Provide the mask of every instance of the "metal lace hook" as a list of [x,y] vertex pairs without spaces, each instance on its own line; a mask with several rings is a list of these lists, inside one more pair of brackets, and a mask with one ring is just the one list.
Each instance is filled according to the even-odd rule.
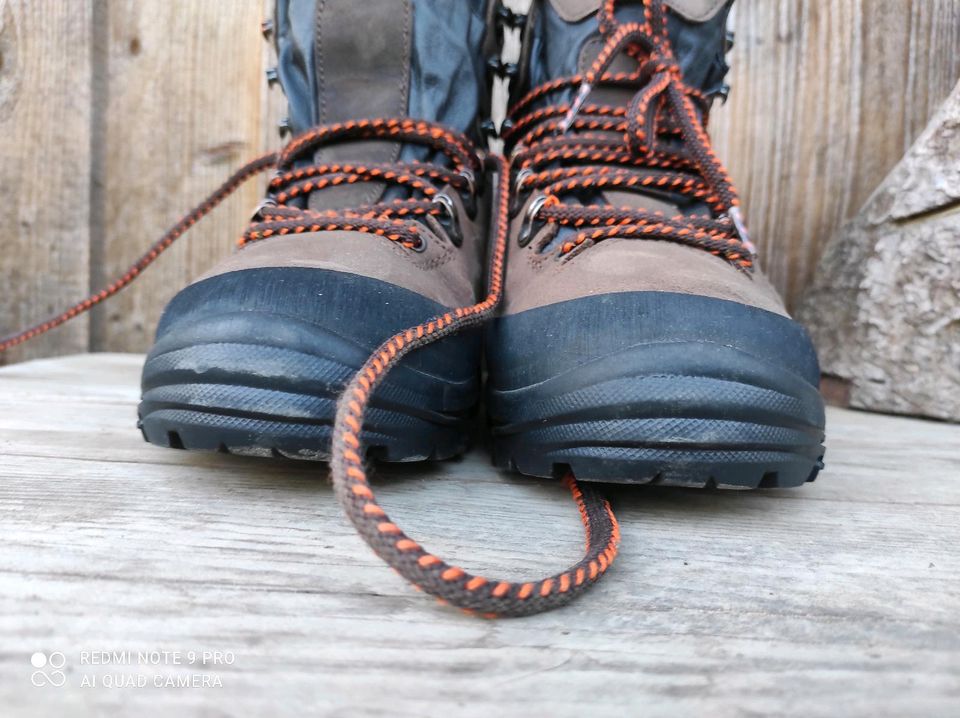
[[532,240],[535,234],[534,228],[534,224],[539,213],[547,203],[548,199],[547,195],[540,195],[533,200],[529,205],[526,213],[524,223],[518,236],[518,246],[525,247]]
[[466,180],[468,196],[472,198],[475,197],[477,189],[476,184],[476,176],[473,171],[467,168],[462,168],[458,174]]
[[440,207],[447,219],[446,226],[446,231],[447,235],[453,244],[458,247],[462,245],[463,239],[460,228],[460,220],[458,214],[457,207],[449,195],[441,191],[433,197],[432,202]]
[[250,221],[254,222],[261,221],[265,212],[268,208],[278,207],[277,203],[273,195],[269,194],[257,205],[251,216]]
[[591,83],[585,81],[582,82],[570,108],[558,128],[558,134],[566,134],[585,102],[593,87]]
[[532,170],[529,168],[522,168],[516,175],[514,183],[514,192],[518,194],[522,191],[525,180],[533,174]]
[[757,252],[755,246],[750,239],[748,230],[745,223],[742,213],[739,206],[733,205],[729,210],[727,214],[733,223],[737,234],[745,248],[752,256],[756,256]]

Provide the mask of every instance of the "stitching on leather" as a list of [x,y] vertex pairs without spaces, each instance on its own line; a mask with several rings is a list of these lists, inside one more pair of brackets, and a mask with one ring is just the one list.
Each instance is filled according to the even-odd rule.
[[316,46],[316,58],[315,62],[317,75],[319,103],[318,106],[318,124],[326,124],[326,102],[325,79],[323,56],[323,25],[321,18],[324,12],[326,5],[326,0],[319,0],[315,19],[316,25],[315,30]]
[[[410,71],[410,60],[412,53],[411,45],[412,37],[412,17],[413,13],[411,0],[403,0],[403,20],[402,43],[401,47],[405,48],[404,53],[400,60],[400,66],[406,68],[401,75],[399,87],[399,103],[394,112],[388,114],[399,116],[403,116],[407,114],[409,103]],[[360,196],[360,203],[365,204],[374,202],[384,192],[384,186],[371,183],[366,190]],[[393,147],[388,157],[388,161],[395,162],[399,160],[402,146],[398,141]]]

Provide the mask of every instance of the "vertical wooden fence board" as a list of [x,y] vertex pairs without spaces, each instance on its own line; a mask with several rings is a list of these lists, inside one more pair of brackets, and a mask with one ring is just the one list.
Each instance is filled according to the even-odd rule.
[[[94,285],[109,281],[141,253],[145,246],[218,185],[242,163],[260,151],[262,131],[262,47],[260,2],[212,2],[205,0],[110,0],[107,24],[105,123],[101,147],[103,173],[100,197],[102,226],[93,228],[102,261],[92,269]],[[91,343],[96,350],[143,351],[149,347],[159,314],[175,292],[231,251],[261,193],[256,183],[249,183],[163,256],[133,286],[109,303],[94,319]]]
[[[88,285],[90,165],[91,51],[91,3],[66,0],[0,0],[0,213],[0,288],[0,335],[33,324],[86,295]],[[0,356],[0,363],[86,350],[88,346],[87,318],[80,318],[53,333]]]
[[732,22],[737,41],[730,55],[732,93],[727,105],[715,109],[710,131],[740,190],[751,227],[762,252],[762,263],[792,307],[810,281],[825,242],[855,213],[908,148],[960,76],[960,3],[955,0],[736,0]]

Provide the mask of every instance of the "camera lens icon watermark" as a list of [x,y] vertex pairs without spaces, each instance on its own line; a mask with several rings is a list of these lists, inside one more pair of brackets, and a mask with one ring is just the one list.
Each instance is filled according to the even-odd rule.
[[31,676],[31,683],[37,687],[49,686],[60,687],[64,685],[66,678],[63,668],[65,664],[65,655],[61,652],[55,651],[48,654],[41,652],[35,652],[29,660],[35,670]]

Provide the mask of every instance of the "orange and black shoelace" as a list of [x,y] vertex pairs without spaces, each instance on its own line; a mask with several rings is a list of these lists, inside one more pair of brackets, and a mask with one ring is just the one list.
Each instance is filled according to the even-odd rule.
[[[619,545],[619,527],[609,504],[593,486],[580,485],[571,474],[563,478],[579,508],[587,537],[584,557],[565,571],[534,581],[500,581],[470,574],[432,554],[391,521],[371,489],[361,430],[370,398],[385,376],[410,352],[491,317],[501,301],[510,218],[512,180],[520,194],[539,191],[543,198],[531,219],[577,230],[558,250],[569,256],[609,237],[648,238],[680,242],[717,254],[747,272],[753,268],[753,250],[742,222],[736,193],[725,170],[712,152],[696,106],[701,94],[683,83],[668,40],[661,0],[646,0],[644,23],[618,23],[614,16],[615,0],[605,0],[598,15],[605,45],[587,74],[558,79],[534,89],[511,110],[515,125],[504,135],[513,159],[491,156],[483,160],[468,139],[433,123],[409,119],[360,120],[315,128],[293,139],[281,153],[264,155],[248,163],[158,240],[115,282],[56,316],[0,340],[1,352],[62,324],[123,289],[177,239],[246,180],[266,170],[275,169],[268,198],[239,242],[243,244],[296,233],[348,230],[374,234],[416,252],[424,241],[422,224],[445,214],[438,185],[472,193],[474,172],[496,175],[493,243],[485,297],[475,304],[454,308],[384,340],[347,385],[339,400],[333,429],[331,471],[337,497],[354,526],[379,556],[418,588],[468,612],[486,616],[516,616],[540,612],[568,603],[595,583],[613,562]],[[309,164],[309,157],[324,144],[365,139],[384,139],[424,145],[444,155],[450,163]],[[710,213],[672,216],[629,207],[564,204],[564,196],[606,189],[667,191],[703,202]],[[377,182],[403,188],[403,197],[355,208],[318,211],[300,207],[298,199],[318,189],[357,182]],[[593,87],[637,88],[627,108],[587,103]],[[608,73],[613,58],[623,53],[635,58],[639,68],[633,73]],[[549,104],[552,92],[579,88],[572,103]]]
[[[248,179],[273,168],[268,197],[239,241],[240,245],[290,234],[344,230],[373,234],[417,252],[424,245],[423,221],[435,220],[449,211],[438,187],[447,186],[469,195],[475,191],[475,174],[484,172],[497,176],[493,245],[485,297],[475,304],[451,309],[384,340],[347,385],[339,400],[333,429],[331,475],[340,504],[359,533],[383,560],[417,587],[444,602],[481,616],[520,616],[544,611],[567,603],[594,584],[613,562],[619,542],[619,527],[609,504],[593,486],[580,486],[571,474],[562,479],[578,506],[587,537],[584,557],[565,571],[534,581],[501,581],[473,575],[429,552],[392,522],[377,501],[370,485],[362,429],[369,401],[379,383],[409,353],[460,330],[481,323],[494,313],[502,297],[505,256],[509,231],[510,169],[501,157],[482,158],[469,139],[433,123],[409,119],[357,120],[315,128],[295,137],[281,153],[260,156],[240,169],[209,197],[181,219],[115,282],[56,316],[20,332],[0,338],[0,353],[46,332],[95,306],[126,287],[175,241]],[[323,145],[367,139],[383,139],[423,145],[445,156],[449,166],[420,162],[373,164],[328,163],[310,164],[308,159]],[[301,199],[315,190],[360,182],[376,182],[404,189],[398,198],[358,207],[319,211],[297,206]]]
[[[515,176],[515,193],[520,197],[537,195],[537,199],[528,203],[527,225],[542,223],[574,230],[557,245],[559,254],[571,256],[609,238],[657,239],[686,244],[716,254],[743,270],[752,272],[755,251],[742,220],[738,197],[728,173],[714,153],[703,125],[708,103],[700,91],[684,83],[667,34],[665,8],[660,0],[644,2],[644,22],[619,22],[615,16],[616,0],[604,0],[597,15],[604,44],[588,72],[550,81],[531,90],[507,112],[512,124],[503,134]],[[599,200],[604,190],[680,196],[708,209],[699,213],[667,215],[662,212],[633,207],[614,206]],[[636,92],[625,105],[589,102],[595,89],[632,90]],[[636,60],[637,68],[631,72],[610,72],[611,62],[624,54]],[[557,95],[574,92],[572,102],[554,102]],[[586,195],[592,199],[587,204],[578,201]],[[544,232],[548,245],[552,233]]]

